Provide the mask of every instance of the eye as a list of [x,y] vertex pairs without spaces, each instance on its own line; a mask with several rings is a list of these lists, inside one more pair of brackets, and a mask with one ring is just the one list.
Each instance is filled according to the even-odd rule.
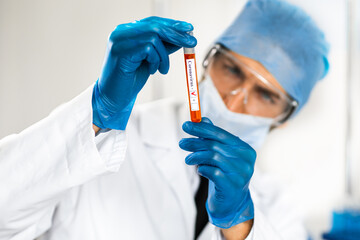
[[229,63],[224,63],[224,68],[227,74],[232,75],[232,76],[242,80],[244,80],[246,76],[245,75],[243,71],[237,66]]
[[260,99],[259,100],[263,102],[269,103],[274,105],[277,104],[279,97],[274,93],[266,89],[258,87],[256,90],[257,94]]
[[262,92],[260,93],[263,100],[264,99],[266,101],[273,103],[275,103],[275,102],[271,96],[268,92]]

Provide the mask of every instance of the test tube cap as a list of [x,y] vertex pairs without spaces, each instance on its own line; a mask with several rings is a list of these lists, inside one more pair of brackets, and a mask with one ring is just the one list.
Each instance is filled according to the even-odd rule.
[[[184,46],[183,51],[184,49],[184,54],[194,54],[195,52],[195,48],[185,48]],[[193,36],[193,31],[190,31],[186,33],[190,34],[189,35]]]

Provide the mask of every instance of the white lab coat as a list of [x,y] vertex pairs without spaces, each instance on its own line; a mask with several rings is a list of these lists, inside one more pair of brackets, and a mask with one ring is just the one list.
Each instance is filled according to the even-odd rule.
[[[178,142],[182,135],[181,126],[184,117],[183,104],[179,104],[174,101],[163,100],[141,106],[134,110],[126,131],[111,131],[94,136],[92,128],[92,116],[91,103],[92,87],[78,97],[55,110],[50,116],[20,133],[6,137],[0,141],[0,239],[20,240],[38,238],[49,240],[77,240],[160,239],[175,239],[184,240],[193,239],[196,211],[194,196],[199,180],[194,168],[187,166],[184,162],[185,152],[178,147]],[[273,186],[270,180],[255,171],[250,188],[255,206],[255,215],[253,228],[247,239],[306,239],[306,233],[301,223],[301,219],[289,205],[285,204],[281,192]],[[221,239],[220,231],[209,223],[199,239]]]

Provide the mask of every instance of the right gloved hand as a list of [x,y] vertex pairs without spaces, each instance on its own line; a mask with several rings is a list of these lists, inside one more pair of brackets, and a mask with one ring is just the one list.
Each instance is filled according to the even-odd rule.
[[100,128],[105,129],[107,128],[121,130],[125,129],[138,93],[142,88],[146,82],[150,74],[154,74],[158,69],[161,74],[166,74],[169,69],[169,59],[168,55],[176,51],[182,47],[194,47],[196,44],[196,39],[186,33],[193,30],[193,26],[186,22],[157,17],[149,17],[142,20],[120,25],[110,34],[104,63],[100,77],[94,86],[92,99],[93,117],[93,123]]
[[197,138],[185,138],[180,141],[179,146],[184,150],[193,152],[187,156],[185,160],[188,165],[198,165],[197,171],[201,175],[209,179],[208,196],[206,206],[210,222],[218,227],[226,229],[254,218],[254,208],[249,189],[249,183],[254,171],[254,166],[256,158],[256,151],[249,145],[236,136],[219,127],[215,126],[208,118],[202,118],[202,122],[198,123],[190,122],[183,123],[183,130],[187,133]]

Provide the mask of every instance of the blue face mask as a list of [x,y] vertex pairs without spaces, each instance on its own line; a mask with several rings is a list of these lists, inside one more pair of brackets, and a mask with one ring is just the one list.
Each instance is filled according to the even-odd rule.
[[273,119],[269,118],[260,117],[244,114],[236,113],[229,110],[227,108],[211,79],[209,75],[205,80],[201,82],[199,87],[200,91],[200,95],[201,107],[202,116],[207,117],[216,125],[233,134],[237,136],[241,139],[246,142],[257,151],[261,147],[268,133],[273,122]]

